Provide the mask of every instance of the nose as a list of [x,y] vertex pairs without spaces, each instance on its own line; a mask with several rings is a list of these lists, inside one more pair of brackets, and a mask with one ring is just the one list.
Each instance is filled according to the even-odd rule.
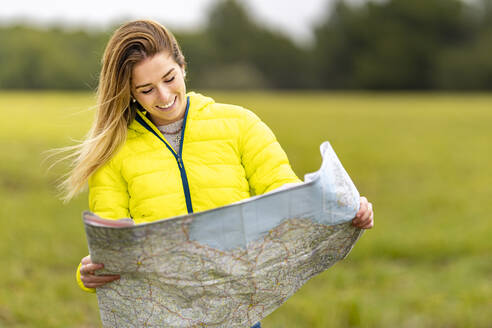
[[167,86],[163,85],[159,85],[159,87],[157,88],[159,99],[159,101],[161,101],[165,103],[165,104],[169,102],[171,100],[172,96],[172,94]]

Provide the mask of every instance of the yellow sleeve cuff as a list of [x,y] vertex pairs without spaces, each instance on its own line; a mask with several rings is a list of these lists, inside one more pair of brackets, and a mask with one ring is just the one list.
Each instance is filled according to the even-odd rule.
[[80,269],[82,265],[80,262],[76,271],[76,280],[78,285],[82,290],[86,292],[95,293],[96,291],[96,289],[94,288],[89,288],[85,287],[82,281],[81,280],[80,273]]

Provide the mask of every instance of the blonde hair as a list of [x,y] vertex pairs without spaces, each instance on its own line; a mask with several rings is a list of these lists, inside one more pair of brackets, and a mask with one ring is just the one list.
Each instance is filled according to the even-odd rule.
[[77,145],[61,149],[72,153],[63,159],[72,159],[70,171],[60,185],[63,192],[63,200],[68,201],[83,190],[90,176],[99,168],[109,161],[126,139],[127,128],[134,119],[139,108],[138,103],[131,102],[131,86],[130,82],[132,69],[136,63],[163,51],[169,51],[176,63],[185,68],[186,64],[185,59],[175,38],[165,27],[156,22],[148,20],[139,20],[125,23],[115,31],[109,41],[104,52],[97,93],[96,116],[91,128],[85,140]]

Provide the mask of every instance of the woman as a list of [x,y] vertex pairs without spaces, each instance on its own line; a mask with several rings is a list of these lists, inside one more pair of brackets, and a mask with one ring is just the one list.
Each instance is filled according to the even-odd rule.
[[[78,192],[88,180],[90,209],[101,217],[113,219],[131,217],[137,224],[226,205],[257,194],[263,194],[288,183],[300,182],[290,167],[286,155],[267,126],[252,112],[237,106],[215,103],[211,98],[192,92],[186,93],[185,77],[186,61],[173,35],[157,22],[140,20],[127,23],[114,32],[105,50],[98,91],[97,114],[88,138],[79,148],[73,171],[64,183],[68,199]],[[120,278],[116,275],[97,276],[93,273],[104,265],[92,263],[89,257],[84,257],[77,271],[77,280],[82,289],[89,291]],[[372,205],[361,197],[361,208],[353,222],[356,227],[371,228],[373,224]]]

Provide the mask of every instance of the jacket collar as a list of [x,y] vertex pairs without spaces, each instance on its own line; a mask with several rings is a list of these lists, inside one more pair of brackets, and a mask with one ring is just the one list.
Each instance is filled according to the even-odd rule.
[[[211,98],[194,92],[190,92],[185,95],[189,102],[188,108],[187,119],[189,124],[190,119],[193,119],[196,113],[201,111],[207,106],[214,103],[214,100]],[[145,133],[150,132],[135,119],[129,124],[129,129],[141,133]],[[141,117],[156,133],[161,134],[157,128],[150,119],[146,116],[146,112],[138,111],[136,115]]]

